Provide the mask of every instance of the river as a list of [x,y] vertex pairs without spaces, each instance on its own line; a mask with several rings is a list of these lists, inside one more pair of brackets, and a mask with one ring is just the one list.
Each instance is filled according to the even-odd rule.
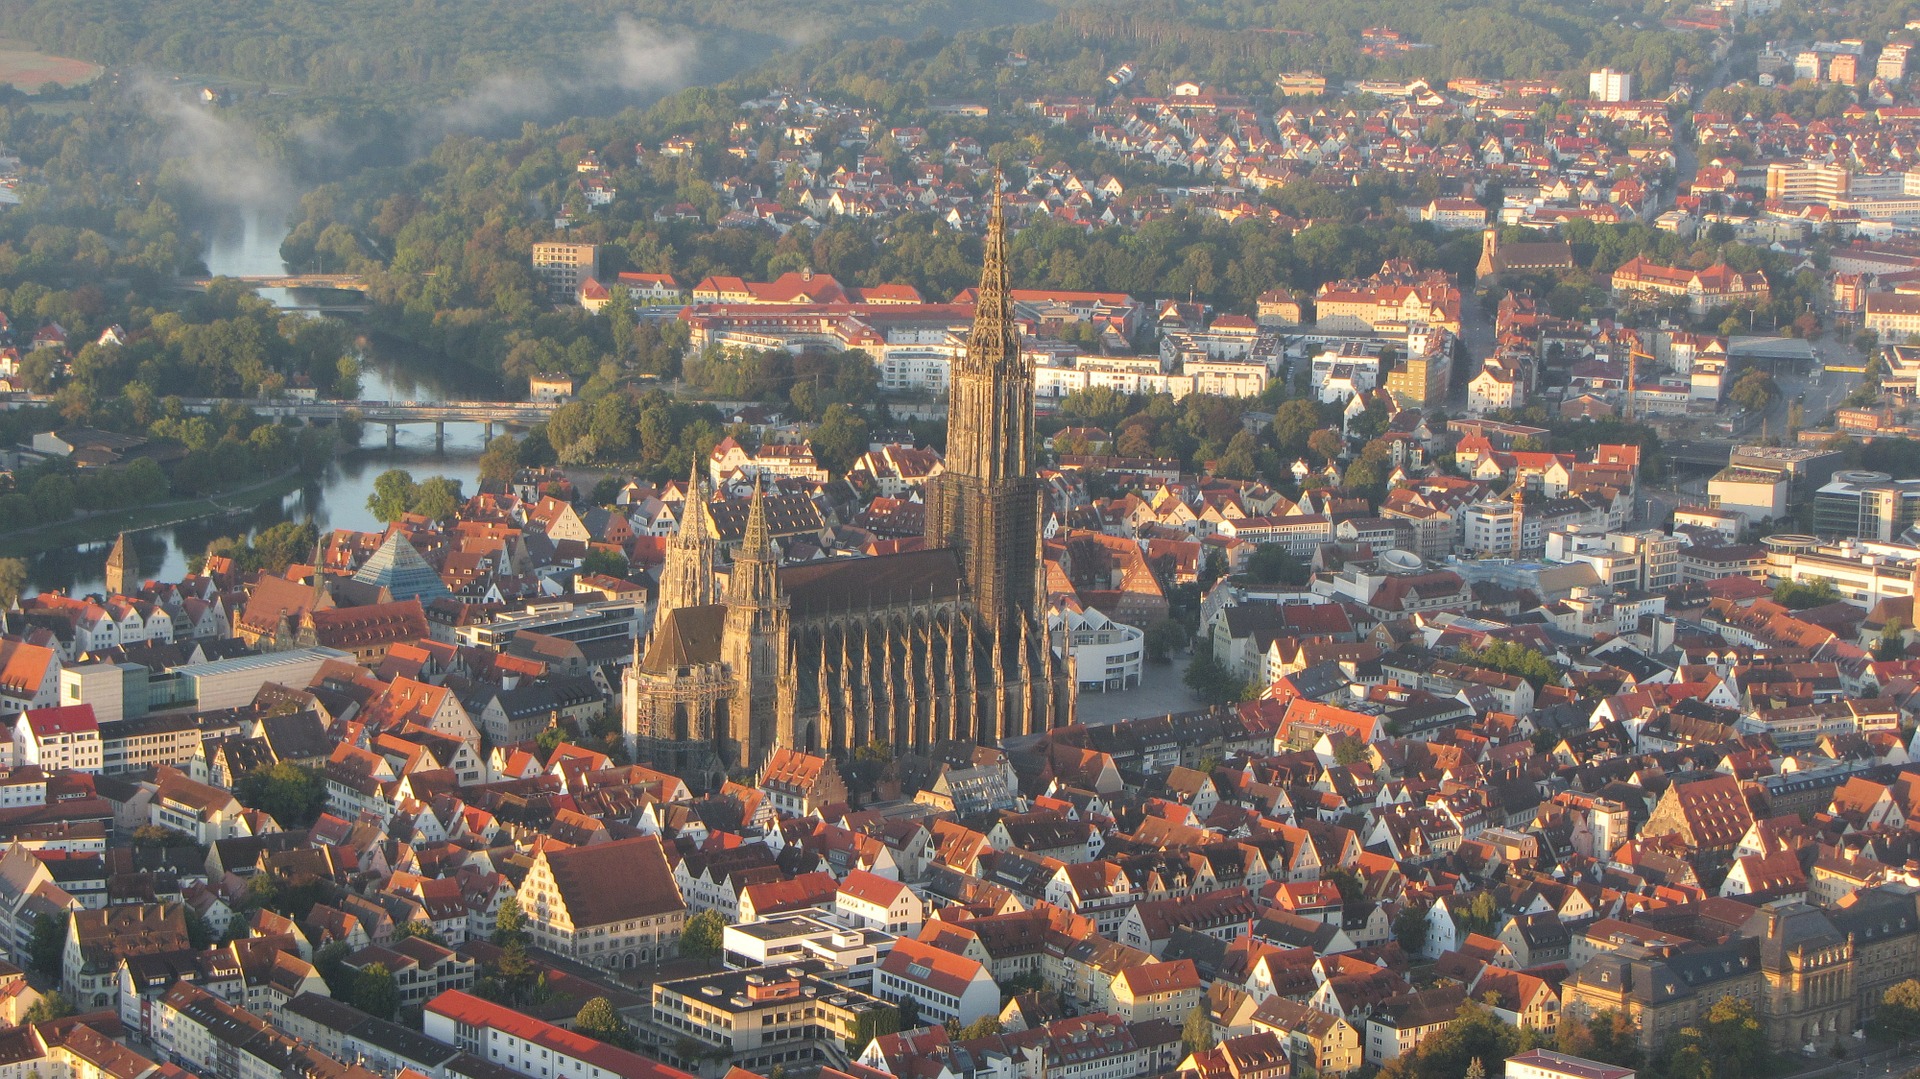
[[[475,489],[485,430],[479,424],[448,423],[444,452],[436,452],[432,425],[401,426],[395,449],[386,448],[383,428],[369,427],[361,448],[341,454],[323,475],[275,504],[261,506],[245,520],[213,519],[148,530],[128,536],[142,578],[177,581],[186,574],[188,556],[203,552],[212,539],[312,516],[321,529],[377,530],[382,527],[366,507],[376,477],[390,468],[407,468],[417,479],[440,474],[460,481],[468,494]],[[430,401],[492,397],[498,388],[475,383],[470,371],[445,371],[393,341],[360,340],[362,399]],[[261,210],[247,213],[212,235],[205,261],[213,275],[248,275],[285,273],[278,246],[286,231],[284,210]],[[34,555],[30,567],[30,591],[61,589],[76,595],[102,591],[109,541]],[[288,290],[261,290],[264,297],[286,306],[295,300]]]

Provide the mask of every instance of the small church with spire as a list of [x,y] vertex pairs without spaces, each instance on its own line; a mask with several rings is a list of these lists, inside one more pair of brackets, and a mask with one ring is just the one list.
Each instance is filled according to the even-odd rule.
[[949,438],[944,473],[929,483],[925,548],[911,552],[783,566],[768,527],[764,489],[756,483],[742,541],[729,566],[718,566],[717,534],[695,469],[678,532],[669,538],[652,631],[624,679],[623,732],[633,757],[713,788],[726,776],[758,769],[776,747],[842,756],[876,742],[900,751],[956,740],[988,745],[1072,721],[1076,683],[1063,642],[1047,629],[1041,539],[1044,491],[1034,472],[1033,374],[1023,357],[1010,297],[1004,217],[996,191],[972,331],[950,379]]

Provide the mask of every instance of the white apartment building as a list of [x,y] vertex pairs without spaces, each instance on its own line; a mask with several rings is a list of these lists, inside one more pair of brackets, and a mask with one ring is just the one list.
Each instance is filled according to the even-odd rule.
[[1677,585],[1680,580],[1680,540],[1670,535],[1656,531],[1595,533],[1575,528],[1551,530],[1545,539],[1545,556],[1549,561],[1565,563],[1584,563],[1592,566],[1601,583],[1618,590],[1661,591]]
[[1309,384],[1313,397],[1323,403],[1338,403],[1349,399],[1357,393],[1373,389],[1380,385],[1381,359],[1379,348],[1372,343],[1351,342],[1323,350],[1312,358],[1310,365]]
[[1525,388],[1509,369],[1488,364],[1473,377],[1468,386],[1468,412],[1473,415],[1482,415],[1493,411],[1518,407],[1525,402]]
[[1514,552],[1514,535],[1516,516],[1519,520],[1520,536],[1519,552],[1522,556],[1541,553],[1545,544],[1544,521],[1539,513],[1516,512],[1511,502],[1506,500],[1490,499],[1473,503],[1464,509],[1464,552],[1473,557],[1508,557]]
[[925,920],[925,903],[909,888],[900,882],[861,869],[852,869],[840,884],[835,897],[834,912],[850,924],[893,934],[910,936],[918,933]]
[[47,771],[69,769],[97,774],[103,769],[104,753],[98,725],[90,705],[81,704],[26,711],[15,723],[13,735],[13,759],[16,764],[36,765]]
[[1595,100],[1603,102],[1620,102],[1633,100],[1634,77],[1631,73],[1610,68],[1603,68],[1589,73],[1589,96]]

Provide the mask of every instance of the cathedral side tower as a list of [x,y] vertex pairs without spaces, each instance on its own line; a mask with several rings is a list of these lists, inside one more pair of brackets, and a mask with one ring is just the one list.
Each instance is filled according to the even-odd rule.
[[678,528],[669,540],[661,573],[654,615],[656,626],[671,610],[716,603],[713,568],[715,558],[716,540],[703,488],[699,481],[699,466],[696,460],[689,481]]
[[780,691],[783,662],[790,660],[789,602],[779,583],[777,554],[766,516],[764,488],[756,482],[743,538],[729,573],[721,654],[734,685],[728,716],[728,763],[735,768],[757,768],[776,744],[790,744],[791,730],[781,730],[783,714]]

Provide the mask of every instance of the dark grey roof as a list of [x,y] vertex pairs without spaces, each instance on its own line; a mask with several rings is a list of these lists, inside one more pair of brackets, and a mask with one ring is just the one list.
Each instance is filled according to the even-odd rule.
[[524,684],[511,690],[502,690],[494,695],[509,718],[520,718],[577,706],[600,699],[602,695],[591,678],[583,676],[553,678],[542,682]]

